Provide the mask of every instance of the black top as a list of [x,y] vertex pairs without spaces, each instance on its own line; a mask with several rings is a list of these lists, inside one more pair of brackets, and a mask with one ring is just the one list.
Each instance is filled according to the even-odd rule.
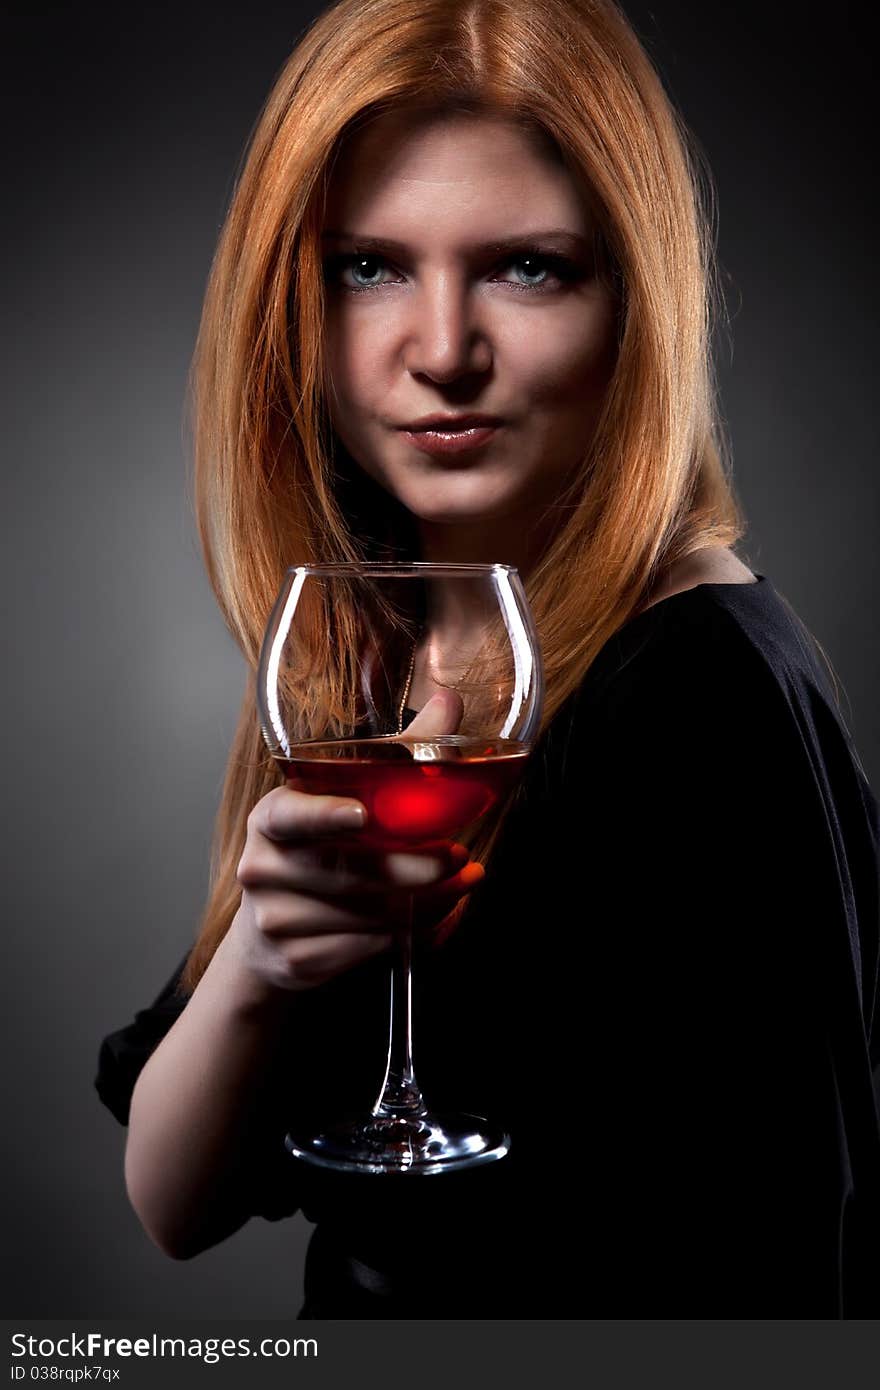
[[[584,681],[537,744],[489,867],[456,934],[416,968],[415,1067],[429,1106],[491,1116],[513,1136],[508,1157],[475,1169],[426,1177],[327,1174],[289,1158],[282,1143],[289,1119],[317,1113],[323,1096],[340,1115],[372,1106],[384,1071],[388,961],[378,958],[319,988],[292,995],[277,1077],[242,1177],[252,1213],[274,1220],[301,1208],[317,1226],[306,1265],[306,1317],[877,1317],[880,1313],[880,1132],[871,1072],[880,1059],[877,1013],[880,816],[820,661],[769,579],[750,585],[703,584],[663,600],[630,621],[605,645]],[[102,1043],[96,1088],[122,1123],[139,1069],[184,1005],[172,995],[175,975],[152,1006]]]

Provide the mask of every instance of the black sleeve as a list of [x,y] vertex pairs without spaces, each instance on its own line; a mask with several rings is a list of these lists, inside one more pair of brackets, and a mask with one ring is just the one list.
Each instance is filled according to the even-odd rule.
[[187,1001],[186,997],[176,992],[188,956],[185,956],[150,1006],[137,1012],[132,1022],[104,1038],[100,1046],[97,1072],[94,1083],[101,1100],[121,1124],[127,1125],[131,1098],[135,1084],[145,1063],[181,1013]]

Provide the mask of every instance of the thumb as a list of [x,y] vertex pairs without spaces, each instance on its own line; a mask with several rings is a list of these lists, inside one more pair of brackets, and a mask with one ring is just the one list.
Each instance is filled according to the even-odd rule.
[[406,738],[414,737],[427,738],[439,735],[456,733],[462,721],[464,710],[463,700],[455,690],[441,689],[434,695],[418,713],[404,731]]

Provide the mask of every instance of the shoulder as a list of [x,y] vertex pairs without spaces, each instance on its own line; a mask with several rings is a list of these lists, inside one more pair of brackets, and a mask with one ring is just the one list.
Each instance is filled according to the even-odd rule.
[[572,701],[572,718],[589,723],[599,717],[613,724],[635,721],[639,730],[669,719],[676,723],[714,712],[738,713],[738,723],[752,721],[769,705],[778,705],[781,713],[791,690],[803,685],[823,685],[823,676],[806,636],[782,598],[764,575],[755,584],[702,584],[658,602],[624,625],[602,648]]
[[625,786],[703,787],[716,800],[733,797],[744,803],[748,792],[787,819],[810,808],[822,820],[832,801],[843,798],[863,815],[873,797],[809,632],[768,579],[761,575],[755,585],[700,585],[656,604],[620,629],[602,649],[574,696],[550,729],[547,750],[550,788],[558,788],[576,769],[589,769],[594,785],[603,782],[613,796],[623,795]]

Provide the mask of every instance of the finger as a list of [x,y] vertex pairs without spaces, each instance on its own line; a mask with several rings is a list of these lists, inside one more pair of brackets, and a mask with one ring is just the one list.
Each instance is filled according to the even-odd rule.
[[369,958],[387,951],[392,946],[393,938],[391,933],[366,936],[359,934],[338,933],[307,942],[298,940],[286,953],[287,970],[293,982],[308,986],[317,985]]
[[403,853],[360,852],[337,844],[283,844],[262,839],[248,848],[239,863],[237,877],[242,886],[253,889],[286,888],[311,895],[328,896],[368,895],[386,892],[391,888],[421,889],[444,881],[461,868],[468,858],[468,852],[463,846],[440,843],[429,852]]
[[423,852],[418,854],[398,852],[388,853],[383,856],[382,871],[384,881],[402,888],[419,889],[424,888],[429,891],[436,885],[445,882],[466,863],[469,857],[468,852],[462,845],[443,845],[436,853]]
[[444,688],[439,690],[418,713],[404,731],[407,738],[415,736],[427,738],[440,735],[456,733],[462,721],[464,709],[462,698],[456,691]]
[[443,883],[427,890],[413,902],[413,928],[418,933],[430,933],[455,906],[463,898],[468,896],[486,876],[482,865],[472,860],[459,872]]
[[433,907],[447,902],[451,903],[463,895],[472,891],[486,876],[484,867],[476,861],[469,861],[461,870],[437,885],[429,888],[419,897],[419,908],[429,913]]
[[269,890],[253,895],[250,908],[257,929],[263,936],[276,942],[286,940],[340,933],[367,935],[388,933],[391,914],[388,903],[376,897],[368,901],[353,899],[342,901],[302,897],[288,892]]
[[273,841],[308,839],[320,835],[338,835],[357,831],[366,820],[366,810],[361,803],[351,798],[309,794],[286,785],[272,790],[258,802],[248,817],[248,828]]
[[452,880],[431,892],[430,898],[421,898],[413,904],[413,932],[420,944],[431,949],[441,947],[456,930],[463,915],[455,910],[465,907],[472,892],[485,876],[481,865],[467,865],[465,869]]

